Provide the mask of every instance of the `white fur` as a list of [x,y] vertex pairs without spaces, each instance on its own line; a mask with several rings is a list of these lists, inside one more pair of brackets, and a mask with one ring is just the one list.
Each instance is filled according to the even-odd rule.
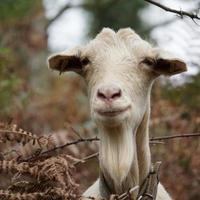
[[[121,29],[116,33],[108,28],[103,30],[99,35],[86,46],[67,53],[57,54],[61,57],[55,56],[50,57],[49,66],[54,69],[60,69],[56,65],[62,61],[61,59],[63,54],[65,60],[69,59],[73,59],[72,55],[78,56],[82,60],[86,57],[90,62],[82,69],[84,78],[88,86],[88,92],[91,110],[91,115],[96,123],[99,130],[100,142],[100,169],[109,188],[112,188],[112,193],[121,194],[136,186],[140,186],[149,173],[151,158],[149,143],[149,132],[150,98],[151,88],[155,78],[162,74],[172,74],[179,73],[186,70],[185,63],[171,56],[166,58],[166,52],[162,58],[162,53],[143,40],[131,29]],[[121,89],[122,93],[121,97],[110,103],[106,103],[99,98],[97,94],[98,89],[102,87],[108,87],[113,84]],[[98,179],[82,196],[100,197],[102,189]],[[161,66],[152,66],[142,62],[146,58],[151,58],[155,60],[159,58],[163,59],[162,62],[166,62],[169,69]],[[159,184],[157,198],[157,200],[169,200],[171,199],[161,184]],[[114,117],[103,116],[98,113],[104,111],[115,111],[118,110],[127,110]],[[133,200],[137,198],[138,190],[131,195]],[[73,63],[73,60],[64,63],[65,71],[67,71],[67,63]]]

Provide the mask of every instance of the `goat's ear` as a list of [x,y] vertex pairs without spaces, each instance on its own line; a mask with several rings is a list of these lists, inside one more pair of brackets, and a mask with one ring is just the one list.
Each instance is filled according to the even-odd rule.
[[154,57],[148,57],[144,59],[143,63],[147,64],[157,75],[167,75],[169,76],[181,73],[187,71],[186,63],[182,60],[178,58],[177,58],[168,52],[166,51],[156,49],[155,52],[156,53]]
[[81,57],[80,53],[75,54],[67,53],[63,52],[65,53],[61,53],[53,55],[48,58],[48,66],[50,69],[57,70],[61,73],[67,71],[72,71],[76,72],[80,74],[82,73],[83,67],[89,63],[89,61],[87,57]]

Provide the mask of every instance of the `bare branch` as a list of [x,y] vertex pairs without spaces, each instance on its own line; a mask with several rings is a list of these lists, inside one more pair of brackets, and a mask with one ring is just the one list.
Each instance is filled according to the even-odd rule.
[[[88,143],[101,140],[97,137],[92,137],[94,138],[83,138],[70,142],[63,144],[65,145],[58,146],[48,150],[41,152],[37,157],[33,156],[28,157],[30,158],[22,159],[18,160],[22,162],[25,162],[30,161],[34,159],[38,159],[43,156],[48,155],[48,154],[57,151],[55,150],[60,150],[64,148],[69,146],[74,145],[85,142]],[[151,138],[150,139],[149,143],[152,144],[162,144],[164,143],[159,141],[162,140],[167,140],[181,138],[196,137],[200,137],[200,133],[194,133],[192,134],[181,134],[168,136],[164,136]],[[96,156],[89,155],[91,156],[91,158]],[[84,157],[83,160],[85,159]],[[90,157],[89,158],[90,160]]]
[[152,138],[149,140],[151,141],[166,140],[174,139],[181,138],[196,137],[200,137],[200,133],[195,133],[191,134],[180,134],[178,135],[164,136]]
[[[73,8],[81,8],[88,9],[92,9],[93,5],[94,6],[96,5],[93,3],[86,3],[82,4],[74,5],[69,2],[70,3],[68,3],[62,8],[60,10],[56,15],[47,22],[46,29],[55,21],[67,10]],[[111,0],[113,1],[108,1],[110,2],[106,3],[107,7],[109,7],[109,8],[116,4],[119,0]]]
[[130,196],[134,191],[139,189],[139,187],[137,184],[136,186],[130,189],[126,192],[119,196],[120,195],[114,195],[112,199],[112,196],[110,199],[112,200],[113,199],[114,200],[116,196],[116,199],[119,200],[125,200],[130,198]]
[[200,20],[200,15],[199,17],[197,13],[190,13],[185,11],[173,9],[174,8],[170,8],[157,2],[150,0],[143,0],[150,3],[168,12],[174,13],[178,15],[182,18],[185,16],[186,16],[192,19],[192,20],[196,19]]
[[51,149],[49,149],[40,153],[40,154],[36,156],[38,157],[32,156],[31,156],[25,159],[21,158],[23,159],[19,159],[20,162],[24,162],[31,161],[35,159],[39,159],[41,157],[54,152],[58,150],[60,150],[68,146],[74,145],[85,142],[88,143],[88,142],[99,141],[99,138],[95,137],[91,138],[81,138],[77,140],[70,142],[66,143],[63,145],[57,146]]
[[152,145],[161,144],[166,144],[162,141],[150,141],[148,142]]
[[74,5],[70,3],[67,4],[62,8],[61,9],[56,15],[47,22],[46,29],[55,21],[68,9],[75,8],[80,8],[87,7],[87,5],[85,4]]
[[96,158],[99,156],[99,152],[95,152],[97,153],[90,154],[90,155],[85,157],[78,161],[73,164],[74,165],[76,165],[80,163],[83,163],[91,159]]
[[43,152],[43,154],[49,153],[53,151],[57,151],[56,150],[65,148],[67,146],[73,145],[84,142],[90,142],[97,141],[100,139],[96,137],[92,137],[94,138],[83,138],[76,140],[72,142],[70,142],[60,146],[58,146],[54,148]]

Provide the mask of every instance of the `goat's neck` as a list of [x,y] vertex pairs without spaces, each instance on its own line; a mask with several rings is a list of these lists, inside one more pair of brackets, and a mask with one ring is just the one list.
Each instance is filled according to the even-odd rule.
[[[106,183],[112,191],[110,192],[117,193],[122,193],[133,187],[142,183],[148,174],[151,160],[150,156],[149,139],[148,129],[149,115],[149,102],[141,123],[138,127],[134,128],[128,124],[123,124],[117,127],[107,127],[99,126],[100,140],[101,138],[100,147],[100,163],[101,173],[103,173]],[[137,193],[132,196],[136,197]]]

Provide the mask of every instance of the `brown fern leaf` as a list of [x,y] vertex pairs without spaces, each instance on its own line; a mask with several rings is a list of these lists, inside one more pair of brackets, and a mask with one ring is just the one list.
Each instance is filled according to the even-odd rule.
[[[4,152],[4,154],[3,155],[6,160],[10,160],[16,158],[21,158],[22,160],[31,157],[35,157],[41,153],[42,152],[52,149],[56,147],[64,144],[68,142],[69,138],[68,137],[68,132],[61,132],[57,134],[52,134],[48,136],[43,136],[39,137],[33,136],[35,137],[34,139],[29,141],[27,139],[27,143],[18,146],[14,149]],[[7,138],[3,137],[4,141],[7,141]],[[0,139],[1,141],[1,137]]]
[[0,129],[0,143],[5,143],[9,141],[10,142],[15,142],[22,143],[24,145],[32,140],[33,144],[38,137],[30,132],[28,132],[22,129],[17,127],[17,125],[13,124],[15,125],[6,125]]
[[15,192],[8,190],[0,190],[0,200],[78,200],[79,198],[75,187],[71,187],[73,188],[64,189],[60,188],[55,188],[49,189],[43,192],[38,192],[40,191],[30,193],[26,192]]
[[0,173],[9,173],[9,172],[13,173],[17,173],[17,172],[21,173],[25,173],[29,172],[34,174],[36,172],[33,170],[37,170],[34,168],[30,168],[30,167],[29,163],[24,162],[22,163],[17,163],[16,160],[12,160],[10,161],[2,160],[4,161],[0,161]]
[[48,195],[50,194],[40,193],[39,192],[33,193],[13,193],[9,191],[5,190],[0,190],[0,200],[61,200],[61,197],[57,195],[56,197],[54,193],[54,196],[52,196],[51,196],[52,194]]
[[48,150],[48,138],[47,138],[44,136],[40,137],[38,137],[38,138],[34,140],[34,143],[32,140],[27,143],[24,145],[20,145],[15,148],[5,152],[4,153],[3,155],[6,160],[10,160],[15,158],[16,159],[20,158],[23,159],[27,158],[31,156],[33,157],[38,155],[43,151]]
[[50,195],[51,196],[57,196],[61,198],[61,200],[79,200],[80,198],[78,197],[76,189],[78,188],[72,187],[72,188],[64,189],[66,190],[59,188],[55,188],[46,192],[46,194]]
[[[19,178],[24,180],[20,181],[17,181],[8,187],[8,190],[14,193],[29,193],[42,192],[47,191],[54,188],[55,187],[59,187],[59,185],[56,181],[52,181],[38,182],[37,180],[31,179],[27,176],[28,177],[24,177],[23,175]],[[25,180],[26,178],[26,182]]]
[[75,184],[71,177],[70,171],[72,170],[72,166],[69,165],[67,160],[63,157],[59,156],[57,157],[53,157],[46,160],[45,161],[38,164],[39,170],[40,168],[38,175],[38,180],[40,181],[45,179],[50,180],[54,180],[60,183],[61,185],[61,187],[66,187],[75,186]]
[[62,145],[68,142],[69,140],[69,136],[68,131],[62,131],[49,135],[48,140],[48,147],[50,148]]
[[71,172],[73,169],[72,163],[71,166],[68,161],[76,161],[78,160],[70,156],[60,155],[62,156],[52,157],[47,159],[43,161],[38,161],[35,163],[30,163],[26,162],[18,163],[14,160],[8,161],[0,161],[0,173],[7,173],[9,172],[21,174],[28,174],[37,179],[38,182],[44,181],[48,181],[49,180],[59,182],[62,187],[74,186],[76,185],[72,179],[71,178]]
[[[10,160],[16,158],[20,158],[23,160],[25,160],[30,157],[36,157],[43,152],[46,151],[56,148],[56,149],[55,153],[54,151],[49,152],[50,155],[55,155],[56,152],[62,152],[62,148],[59,149],[55,147],[58,147],[64,145],[70,141],[70,135],[72,135],[71,132],[77,132],[72,128],[68,128],[68,130],[66,131],[62,131],[46,136],[44,136],[38,137],[32,134],[27,134],[28,139],[24,140],[24,142],[19,144],[23,144],[18,146],[14,149],[10,149],[6,151],[5,151],[3,155],[6,160]],[[68,152],[72,153],[74,155],[80,155],[81,153],[79,147],[78,149],[76,145],[72,145],[68,146]],[[8,141],[7,135],[6,137],[2,137],[2,141],[4,142],[9,141],[14,138],[10,138]],[[89,132],[84,129],[81,129],[81,134],[84,134],[84,132]],[[12,132],[17,130],[16,125],[15,125],[12,131]],[[3,129],[3,130],[9,132],[12,130]],[[96,146],[93,148],[96,149]]]
[[[5,145],[13,144],[13,142],[19,142],[20,144],[12,150],[5,152],[1,152],[0,165],[0,174],[5,175],[11,178],[7,184],[0,189],[4,188],[6,190],[0,190],[0,200],[70,200],[75,200],[79,199],[77,190],[78,186],[75,182],[72,173],[74,167],[73,163],[81,160],[68,155],[62,155],[60,151],[58,156],[52,156],[42,157],[38,156],[42,152],[48,151],[48,150],[68,142],[67,131],[65,135],[54,135],[38,137],[21,129],[18,129],[16,125],[10,126],[0,126],[0,142],[5,143]],[[30,157],[36,158],[32,160],[26,159],[20,159]]]
[[1,173],[16,172],[17,170],[17,165],[16,161],[12,160],[11,161],[7,161],[3,160],[4,161],[0,161],[0,173]]

